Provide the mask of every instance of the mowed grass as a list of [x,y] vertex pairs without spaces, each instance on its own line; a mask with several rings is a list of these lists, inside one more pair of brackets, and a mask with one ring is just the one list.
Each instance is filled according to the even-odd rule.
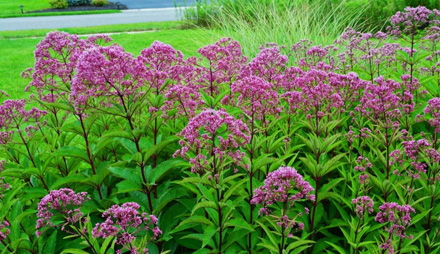
[[[24,88],[28,85],[29,81],[21,78],[21,72],[29,67],[33,67],[34,63],[34,57],[33,53],[36,46],[42,38],[20,38],[18,39],[0,39],[0,89],[9,94],[9,99],[19,99],[26,98],[31,94],[24,92]],[[176,50],[181,50],[185,57],[195,55],[197,50],[202,46],[212,43],[219,39],[221,36],[208,30],[198,29],[190,30],[165,30],[148,32],[131,34],[126,33],[110,35],[114,41],[122,46],[129,52],[137,56],[141,50],[148,47],[156,40],[172,45]]]
[[[158,30],[182,28],[182,22],[178,21],[167,21],[165,22],[160,22],[138,23],[129,24],[107,25],[89,27],[67,28],[59,29],[57,30],[73,34],[84,34],[107,33],[139,31]],[[0,31],[0,39],[22,38],[33,37],[43,37],[53,29],[37,29],[33,30],[6,31]]]
[[[50,4],[49,5],[49,0],[0,0],[0,18],[23,17],[48,16],[73,15],[99,14],[110,13],[115,13],[122,12],[119,10],[107,10],[85,11],[80,11],[58,12],[29,13],[27,12],[32,11],[43,10],[52,8]],[[20,9],[20,5],[23,5],[23,9],[24,13],[22,14]]]
[[23,8],[24,12],[31,11],[42,10],[51,8],[51,7],[48,0],[1,0],[0,3],[0,18],[15,16],[21,14],[21,11],[19,7],[21,5],[23,5]]

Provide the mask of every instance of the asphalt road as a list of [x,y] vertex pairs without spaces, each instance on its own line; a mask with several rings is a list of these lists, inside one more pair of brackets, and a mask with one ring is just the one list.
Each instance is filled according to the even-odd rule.
[[178,20],[180,19],[180,12],[175,8],[162,8],[158,9],[125,10],[121,13],[107,14],[79,15],[57,16],[30,17],[18,18],[8,18],[0,19],[0,31],[26,30],[33,29],[53,29],[77,27],[83,27],[104,25],[121,24],[148,22],[171,21]]

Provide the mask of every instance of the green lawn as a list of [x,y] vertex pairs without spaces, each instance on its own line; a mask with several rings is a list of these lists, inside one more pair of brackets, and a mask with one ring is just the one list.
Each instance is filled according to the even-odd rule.
[[1,0],[0,3],[0,18],[13,16],[21,14],[21,10],[20,10],[19,6],[22,5],[25,12],[30,11],[41,10],[51,8],[51,7],[48,0]]
[[[42,10],[51,8],[51,5],[49,4],[49,0],[0,0],[0,18],[21,17],[46,16],[74,15],[96,14],[109,13],[115,13],[122,12],[119,10],[107,10],[85,11],[56,12],[32,13],[26,13],[32,11]],[[23,5],[24,14],[22,14],[20,9],[20,5]]]
[[[179,21],[169,21],[165,22],[161,22],[139,23],[130,24],[108,25],[89,27],[70,28],[58,29],[58,30],[74,34],[83,34],[106,33],[124,32],[135,31],[142,31],[155,30],[170,29],[181,28],[183,24]],[[11,39],[33,37],[44,37],[52,29],[37,29],[33,30],[6,31],[0,31],[0,39]]]
[[[30,94],[22,92],[30,80],[23,80],[20,75],[23,70],[34,65],[33,50],[42,38],[22,38],[14,39],[0,38],[0,71],[0,90],[6,91],[12,99],[26,98]],[[149,46],[156,40],[172,45],[176,49],[181,50],[186,57],[195,54],[197,49],[202,46],[216,41],[220,36],[206,30],[195,29],[189,30],[165,30],[131,34],[116,34],[111,36],[115,42],[121,45],[129,52],[138,55],[141,50]],[[73,33],[84,32],[82,29],[68,29]],[[89,28],[88,33],[95,33],[100,30]],[[121,26],[115,26],[115,28],[124,28]],[[21,32],[21,35],[26,35],[25,32]],[[107,32],[111,30],[109,26]],[[45,33],[48,31],[40,31]]]

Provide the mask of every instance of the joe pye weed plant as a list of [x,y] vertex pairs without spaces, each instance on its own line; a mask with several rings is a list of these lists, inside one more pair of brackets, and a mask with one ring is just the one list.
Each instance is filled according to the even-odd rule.
[[51,32],[36,46],[34,66],[22,72],[30,83],[26,89],[33,94],[26,100],[9,100],[5,92],[1,92],[0,117],[0,249],[3,253],[338,253],[440,253],[440,180],[439,155],[440,108],[437,52],[439,12],[421,7],[409,7],[391,18],[391,26],[383,32],[362,33],[348,27],[331,45],[315,45],[309,40],[301,40],[289,46],[267,42],[253,49],[256,55],[246,56],[240,42],[225,38],[199,49],[196,55],[187,57],[169,45],[157,41],[134,56],[107,36],[94,36],[84,39],[62,32]]

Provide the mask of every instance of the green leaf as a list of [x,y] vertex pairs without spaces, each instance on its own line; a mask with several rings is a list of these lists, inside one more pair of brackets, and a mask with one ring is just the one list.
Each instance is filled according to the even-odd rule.
[[224,227],[233,227],[235,228],[234,231],[238,229],[244,229],[248,231],[254,231],[253,227],[249,223],[242,219],[234,219],[225,223]]
[[129,180],[123,180],[116,185],[118,189],[118,193],[130,193],[136,191],[142,191],[142,187],[139,183],[135,183]]
[[89,162],[89,159],[87,153],[81,149],[77,147],[70,146],[66,146],[60,148],[55,151],[54,155],[57,156],[72,157],[79,158],[87,162]]
[[203,239],[202,246],[201,248],[203,249],[212,239],[217,232],[217,229],[213,227],[208,227],[204,229]]
[[87,252],[79,249],[75,249],[74,248],[70,249],[66,249],[61,252],[61,254],[90,254]]
[[57,235],[57,231],[55,230],[49,238],[48,238],[44,247],[44,253],[55,253],[56,239]]
[[212,201],[203,201],[198,203],[194,206],[194,207],[192,211],[192,215],[193,214],[199,209],[204,208],[211,208],[216,210],[218,208],[216,203]]
[[334,249],[338,251],[338,253],[343,254],[347,254],[346,250],[341,247],[336,245],[336,244],[326,241],[325,242],[330,245],[334,248]]
[[246,178],[241,180],[236,183],[232,183],[234,184],[229,188],[227,190],[224,195],[224,200],[228,200],[230,196],[231,197],[234,194],[237,189],[241,187],[244,183],[248,182],[248,179]]

